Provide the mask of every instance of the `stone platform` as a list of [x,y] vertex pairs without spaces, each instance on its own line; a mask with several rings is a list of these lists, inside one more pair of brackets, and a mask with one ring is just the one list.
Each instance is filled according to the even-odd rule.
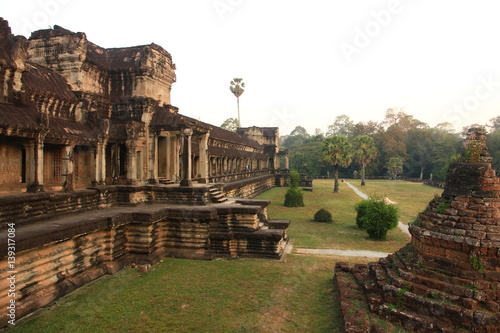
[[[147,267],[156,263],[164,257],[210,260],[216,258],[258,258],[281,259],[288,239],[287,230],[290,220],[270,220],[267,213],[268,200],[234,199],[221,203],[211,203],[210,190],[212,184],[189,187],[170,186],[109,186],[71,193],[54,193],[24,194],[0,197],[0,219],[4,228],[0,233],[0,281],[6,282],[10,274],[7,241],[9,232],[15,233],[16,309],[17,318],[46,305],[77,288],[106,274],[112,274],[131,264]],[[7,307],[10,301],[7,282],[0,285],[0,307]],[[7,325],[8,316],[0,317],[0,326]],[[175,204],[182,201],[186,204]]]

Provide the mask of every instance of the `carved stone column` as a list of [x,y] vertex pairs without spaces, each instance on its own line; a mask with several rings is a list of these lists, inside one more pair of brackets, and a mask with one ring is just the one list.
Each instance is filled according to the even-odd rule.
[[159,136],[154,134],[150,132],[150,136],[148,148],[149,161],[148,166],[149,174],[149,178],[148,182],[151,184],[158,184],[158,174],[159,152],[159,143],[158,145]]
[[36,170],[35,165],[35,143],[33,142],[29,142],[31,143],[24,144],[24,146],[26,153],[26,184],[28,188],[33,185],[35,184],[35,174]]
[[73,182],[74,178],[73,176],[74,172],[73,157],[73,153],[74,145],[71,145],[62,147],[62,168],[63,184],[62,188],[63,192],[74,192]]
[[191,186],[192,184],[191,172],[192,172],[191,148],[191,143],[192,133],[193,133],[191,129],[187,128],[182,130],[181,135],[181,150],[182,154],[181,159],[181,177],[180,186]]
[[138,180],[137,179],[137,165],[136,146],[128,146],[127,149],[127,184],[137,184]]
[[166,170],[165,174],[167,179],[172,179],[173,172],[172,167],[172,150],[173,152],[171,141],[171,135],[166,135],[166,142],[165,146],[166,152],[165,150],[166,162]]
[[208,132],[201,135],[200,134],[199,147],[199,162],[200,182],[202,183],[206,183],[208,182],[209,172],[209,168],[208,147],[208,143],[210,132]]
[[43,143],[41,140],[37,139],[31,146],[32,148],[32,154],[33,158],[30,164],[33,163],[31,167],[33,168],[33,175],[32,173],[33,178],[32,183],[27,185],[27,192],[44,192],[43,185]]
[[288,170],[289,168],[289,157],[288,155],[289,154],[285,155],[285,169]]
[[107,168],[106,161],[106,150],[107,142],[103,142],[99,148],[100,148],[100,150],[98,154],[100,162],[100,179],[98,180],[100,185],[105,185],[106,183],[106,172]]
[[97,184],[99,185],[103,185],[105,184],[106,174],[106,158],[105,154],[106,150],[106,143],[100,141],[97,145],[95,153],[95,179]]

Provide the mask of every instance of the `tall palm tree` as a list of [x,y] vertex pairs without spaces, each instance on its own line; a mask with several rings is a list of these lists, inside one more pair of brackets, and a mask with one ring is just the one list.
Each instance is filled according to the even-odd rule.
[[237,99],[238,117],[238,127],[241,126],[240,114],[239,105],[239,97],[243,94],[245,86],[245,83],[244,83],[242,78],[234,78],[230,83],[230,91],[235,95]]
[[323,149],[323,160],[327,163],[333,165],[335,169],[334,172],[334,176],[335,180],[334,185],[334,193],[339,193],[338,174],[338,170],[339,166],[346,167],[350,165],[352,159],[351,158],[352,153],[350,144],[346,136],[330,136],[324,140]]
[[378,152],[376,146],[372,137],[365,135],[359,135],[354,138],[352,143],[353,145],[353,160],[360,164],[362,168],[361,173],[361,186],[365,186],[365,171],[366,165],[372,161],[377,156]]

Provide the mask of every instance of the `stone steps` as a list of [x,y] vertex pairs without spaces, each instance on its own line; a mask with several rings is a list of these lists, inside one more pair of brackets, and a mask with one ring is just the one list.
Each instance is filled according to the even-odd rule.
[[471,330],[477,326],[494,327],[500,316],[497,309],[481,302],[484,296],[482,290],[474,290],[475,286],[465,284],[467,280],[443,276],[434,276],[433,278],[421,276],[422,269],[410,271],[394,260],[395,255],[381,260],[377,263],[372,263],[354,273],[354,277],[362,286],[371,310],[381,316],[386,317],[393,322],[398,322],[406,328],[412,331],[447,332],[454,332],[457,328]]
[[209,195],[211,199],[212,202],[217,203],[222,203],[227,201],[228,200],[224,194],[215,186],[211,186],[209,189]]

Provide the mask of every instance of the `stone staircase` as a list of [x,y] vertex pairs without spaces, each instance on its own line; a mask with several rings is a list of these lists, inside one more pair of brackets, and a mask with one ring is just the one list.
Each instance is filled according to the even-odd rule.
[[227,199],[223,192],[215,185],[212,185],[209,189],[209,194],[210,198],[213,203],[222,203],[227,201]]

